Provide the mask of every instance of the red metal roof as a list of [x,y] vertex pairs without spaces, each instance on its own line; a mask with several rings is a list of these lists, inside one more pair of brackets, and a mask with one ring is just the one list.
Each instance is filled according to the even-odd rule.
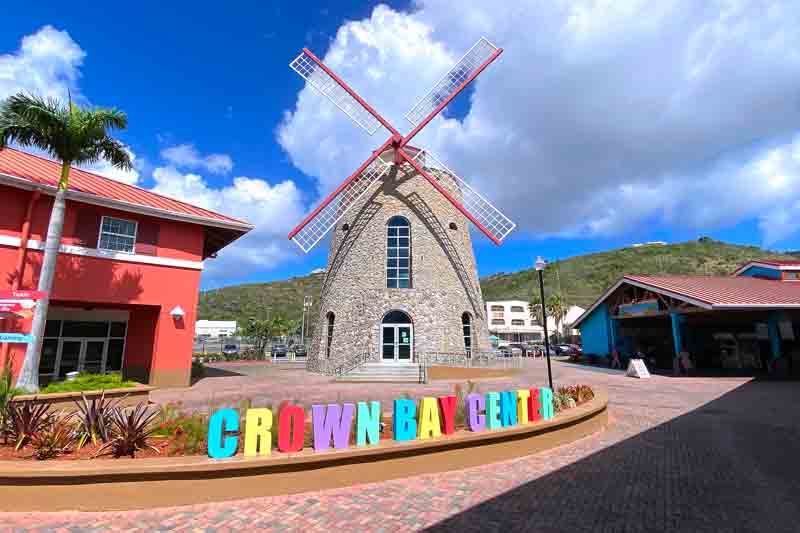
[[[208,210],[131,185],[124,183],[73,167],[70,176],[69,190],[84,195],[89,198],[93,197],[110,201],[117,209],[128,210],[132,207],[146,208],[154,216],[174,215],[187,221],[204,225],[221,226],[246,232],[253,226],[242,220]],[[35,155],[11,148],[0,150],[0,173],[32,183],[50,187],[56,187],[60,177],[60,163]]]
[[771,280],[749,277],[727,276],[649,276],[627,275],[622,278],[623,282],[627,280],[650,287],[658,291],[667,291],[686,298],[699,301],[713,308],[789,307],[800,306],[800,282]]

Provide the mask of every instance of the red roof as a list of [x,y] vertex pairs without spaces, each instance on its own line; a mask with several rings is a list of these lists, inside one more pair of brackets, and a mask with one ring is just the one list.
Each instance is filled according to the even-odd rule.
[[800,282],[771,280],[750,277],[674,276],[649,276],[625,275],[620,282],[629,281],[659,291],[671,293],[679,298],[693,300],[703,307],[710,308],[794,307],[800,307]]
[[[242,220],[208,210],[131,185],[124,183],[73,167],[70,176],[69,190],[79,195],[73,199],[80,201],[104,200],[106,204],[118,209],[141,212],[143,207],[146,213],[156,217],[178,218],[189,222],[238,230],[243,233],[249,231],[253,226]],[[0,150],[0,174],[46,187],[55,188],[60,180],[61,163],[11,148]]]

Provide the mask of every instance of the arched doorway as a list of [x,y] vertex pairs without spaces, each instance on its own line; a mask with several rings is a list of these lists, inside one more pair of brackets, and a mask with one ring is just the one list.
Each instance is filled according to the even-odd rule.
[[394,310],[386,314],[383,318],[381,325],[381,360],[384,362],[394,362],[409,363],[413,361],[413,325],[410,318],[405,312]]

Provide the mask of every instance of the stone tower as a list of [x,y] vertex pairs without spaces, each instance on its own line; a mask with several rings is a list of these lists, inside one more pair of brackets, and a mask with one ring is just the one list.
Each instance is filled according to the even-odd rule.
[[[354,355],[368,354],[371,361],[398,362],[418,362],[420,354],[442,352],[465,354],[468,348],[474,352],[489,350],[487,318],[479,283],[469,229],[470,222],[439,192],[409,165],[395,165],[385,177],[373,185],[334,227],[331,241],[326,272],[319,303],[319,313],[309,352],[308,369],[318,370],[324,361],[341,362]],[[445,171],[425,168],[439,180],[453,179]],[[392,160],[394,154],[389,150],[380,156],[387,162]]]

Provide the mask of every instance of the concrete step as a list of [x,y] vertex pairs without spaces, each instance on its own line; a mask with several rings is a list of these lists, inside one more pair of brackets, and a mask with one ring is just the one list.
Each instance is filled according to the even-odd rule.
[[357,368],[338,378],[339,381],[389,382],[409,382],[418,383],[420,379],[420,365],[408,363],[399,364],[383,363],[367,363]]

